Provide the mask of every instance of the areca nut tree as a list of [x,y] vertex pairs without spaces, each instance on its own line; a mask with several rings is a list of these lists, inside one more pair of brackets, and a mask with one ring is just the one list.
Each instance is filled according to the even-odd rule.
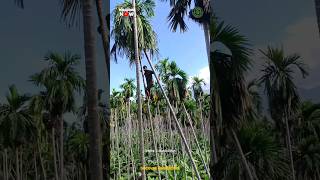
[[[22,170],[20,166],[20,162],[23,159],[19,159],[19,155],[21,147],[24,144],[31,141],[36,135],[36,129],[35,124],[29,112],[27,104],[30,98],[27,94],[20,94],[15,86],[11,85],[9,88],[9,93],[6,97],[6,103],[0,105],[0,134],[3,139],[4,148],[11,148],[15,150],[16,162],[15,161],[16,168],[15,179],[20,180],[22,179]],[[9,174],[6,175],[9,176]]]
[[[194,21],[198,23],[203,26],[204,33],[206,45],[206,49],[208,60],[208,65],[210,61],[210,27],[209,29],[210,23],[211,11],[210,0],[169,0],[170,2],[171,10],[168,16],[168,20],[170,21],[170,26],[171,30],[175,32],[178,28],[179,28],[181,32],[183,32],[187,31],[188,27],[185,21],[186,16],[189,16]],[[193,9],[191,9],[191,5],[195,5]]]
[[[235,123],[237,122],[242,119],[243,113],[247,111],[247,93],[244,80],[244,74],[249,68],[251,64],[249,56],[252,51],[246,37],[242,36],[235,28],[229,25],[225,25],[223,21],[219,22],[215,17],[212,17],[210,27],[212,50],[211,48],[210,75],[210,93],[211,97],[210,114],[210,140],[211,160],[211,167],[218,162],[215,145],[215,135],[220,135],[225,125],[232,127],[232,132],[228,133],[229,135],[233,137],[236,143],[250,178],[253,179],[250,169],[242,152],[241,147],[235,132]],[[224,45],[232,54],[226,56],[221,53],[214,47],[218,43]],[[228,111],[230,111],[230,117],[226,116]],[[232,119],[236,119],[237,121],[229,121]],[[230,104],[230,102],[235,102],[236,104]],[[236,93],[237,97],[232,93],[232,92]],[[215,128],[217,133],[215,134],[214,133]],[[221,71],[222,68],[226,71]],[[211,171],[214,168],[210,168]]]
[[[156,35],[152,28],[149,20],[154,14],[153,10],[155,5],[152,0],[147,0],[143,1],[137,1],[137,6],[135,1],[130,2],[126,0],[124,3],[117,6],[113,13],[114,19],[114,28],[112,31],[112,36],[114,37],[115,43],[111,51],[115,56],[115,60],[117,60],[116,55],[119,53],[129,58],[130,64],[136,64],[137,97],[139,126],[140,146],[140,159],[143,168],[144,165],[144,150],[142,118],[142,109],[140,89],[140,61],[142,52],[146,52],[148,51],[152,54],[157,51],[157,44]],[[133,18],[128,17],[128,18],[123,17],[119,10],[123,8],[134,8],[134,13]],[[142,177],[145,178],[145,173],[142,167]]]
[[260,50],[260,51],[264,56],[266,60],[263,70],[263,74],[260,80],[264,85],[268,97],[270,113],[272,117],[275,121],[278,128],[284,128],[286,131],[282,134],[285,135],[288,149],[288,153],[290,158],[292,178],[294,180],[295,178],[294,164],[292,150],[291,136],[289,124],[289,120],[293,119],[292,117],[296,114],[300,104],[300,100],[295,83],[294,83],[292,74],[295,72],[293,68],[297,68],[301,73],[304,78],[308,73],[305,64],[302,62],[301,57],[297,54],[285,55],[283,48],[274,48],[269,46],[266,51]]
[[60,178],[64,179],[64,167],[63,138],[63,113],[70,112],[74,111],[75,97],[74,98],[75,92],[81,92],[84,85],[84,81],[77,71],[75,71],[74,66],[78,64],[80,59],[80,56],[68,52],[63,55],[56,53],[49,52],[45,57],[44,60],[48,62],[49,66],[40,72],[35,74],[31,76],[31,81],[36,85],[44,88],[46,96],[43,103],[47,109],[53,121],[58,124],[59,142],[59,150],[60,158],[59,162],[60,172]]

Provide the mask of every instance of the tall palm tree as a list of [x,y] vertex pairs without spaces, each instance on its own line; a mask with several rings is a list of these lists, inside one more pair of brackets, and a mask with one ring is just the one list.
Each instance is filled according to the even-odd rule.
[[122,92],[125,99],[126,104],[127,108],[127,113],[128,121],[129,128],[128,126],[129,143],[130,152],[130,156],[133,156],[131,140],[132,123],[131,114],[131,102],[130,98],[132,98],[136,89],[136,84],[135,86],[134,81],[136,80],[132,79],[125,78],[125,82],[119,86],[123,89],[123,92]]
[[[87,0],[83,1],[77,0],[63,0],[63,10],[62,14],[67,16],[71,14],[72,22],[76,17],[82,7],[83,23],[84,30],[85,48],[86,72],[87,76],[87,84],[87,88],[90,89],[88,97],[89,101],[88,102],[90,118],[92,124],[92,128],[98,129],[98,120],[95,106],[96,108],[97,101],[95,100],[96,96],[94,95],[97,88],[96,83],[95,57],[95,42],[93,26],[93,16],[92,12],[93,8],[92,0]],[[99,153],[100,138],[99,131],[92,130],[90,142],[92,146],[91,146],[91,154],[90,158],[92,158],[90,167],[92,168],[91,177],[96,177],[92,179],[101,179],[100,176],[101,162],[101,153]],[[110,70],[109,51],[108,45],[109,39],[107,33],[104,29],[104,24],[101,13],[102,5],[101,0],[96,0],[97,7],[99,19],[100,24],[102,32],[102,36],[105,53],[108,77],[107,78],[107,90],[109,90],[110,78],[109,80]],[[24,0],[15,0],[16,4],[21,8],[24,8]],[[108,116],[111,113],[107,113]],[[108,154],[109,152],[104,153]]]
[[320,145],[319,138],[318,138],[314,136],[308,136],[298,141],[296,146],[297,146],[295,154],[295,166],[297,179],[302,180],[315,180],[320,178],[320,149]]
[[168,94],[170,100],[175,103],[185,96],[186,87],[188,79],[186,72],[179,68],[175,61],[170,62],[168,58],[165,59],[160,61],[159,61],[156,66],[157,70],[160,72],[160,76],[162,80],[166,85],[167,90]]
[[[170,0],[170,5],[172,8],[168,16],[168,20],[170,21],[170,26],[171,30],[175,32],[179,27],[180,31],[185,32],[188,28],[186,24],[185,19],[189,11],[189,17],[193,20],[201,25],[202,25],[204,32],[206,45],[206,49],[208,58],[208,62],[209,64],[210,56],[210,28],[209,30],[211,12],[210,1],[208,0],[180,0],[174,1],[176,0]],[[200,17],[195,17],[192,12],[191,6],[193,3],[195,8],[201,8],[203,15]]]
[[[114,59],[117,63],[118,55],[127,57],[131,65],[135,64],[134,49],[134,32],[133,21],[134,21],[132,17],[123,17],[120,9],[129,9],[133,7],[133,3],[127,0],[123,3],[117,5],[112,14],[113,16],[113,26],[111,34],[115,42],[111,49],[111,53],[114,57]],[[136,6],[137,12],[137,25],[139,41],[138,45],[139,55],[139,59],[141,59],[145,49],[152,55],[158,55],[157,36],[152,27],[150,20],[154,15],[155,2],[152,0],[142,0],[137,2]]]
[[[154,10],[155,4],[153,0],[147,0],[137,1],[133,0],[131,3],[127,1],[117,6],[113,13],[114,18],[113,23],[114,27],[111,33],[114,38],[115,43],[111,51],[115,56],[115,60],[117,60],[116,55],[120,53],[126,56],[129,60],[131,64],[135,63],[136,67],[137,94],[138,114],[139,125],[140,133],[140,161],[144,167],[144,149],[142,121],[142,109],[140,89],[140,61],[143,51],[146,57],[147,55],[147,51],[149,51],[151,55],[156,54],[157,50],[157,42],[156,33],[154,32],[150,23],[150,18],[154,16]],[[120,14],[120,9],[125,9],[128,8],[133,8],[135,11],[133,18],[123,18],[121,12]],[[145,178],[144,170],[142,170],[142,178]]]
[[251,104],[252,102],[251,110],[248,111],[249,114],[248,115],[249,117],[247,118],[254,118],[254,116],[257,117],[262,114],[262,100],[260,95],[258,91],[259,89],[259,82],[255,79],[248,82],[247,86],[247,90],[249,94],[250,100]]
[[81,176],[82,176],[85,178],[87,178],[87,173],[86,169],[88,160],[89,149],[89,139],[88,134],[84,132],[79,130],[74,130],[76,131],[71,133],[69,138],[68,139],[68,148],[70,155],[74,157],[79,163],[82,168],[84,169]]
[[169,73],[170,63],[169,58],[165,58],[165,59],[159,61],[155,66],[155,67],[159,73],[160,77],[163,82],[165,82],[169,79],[168,78],[167,74]]
[[100,122],[98,117],[97,104],[98,106],[97,94],[98,90],[97,89],[96,61],[96,41],[95,37],[93,12],[94,0],[83,0],[83,10],[82,14],[83,16],[83,20],[85,47],[85,53],[86,75],[86,90],[88,97],[88,109],[89,131],[90,147],[89,149],[90,179],[103,180],[102,168],[101,137]]
[[214,61],[212,61],[212,68],[215,75],[215,79],[219,85],[219,89],[214,89],[214,91],[218,91],[217,96],[215,93],[214,99],[219,98],[220,114],[216,115],[219,119],[214,123],[216,123],[218,134],[217,132],[217,136],[222,147],[219,148],[227,147],[223,139],[228,138],[233,139],[239,152],[241,158],[244,166],[248,174],[248,179],[253,180],[253,175],[247,161],[238,138],[236,132],[241,125],[245,119],[247,112],[250,108],[249,96],[247,91],[244,77],[244,73],[248,70],[248,59],[238,59],[237,56],[232,56],[217,52],[214,52],[212,56],[214,57]]
[[[215,145],[215,129],[218,134],[223,126],[223,120],[224,122],[222,111],[223,111],[222,102],[222,98],[226,98],[229,96],[223,97],[223,90],[221,90],[221,83],[229,86],[232,85],[227,83],[239,82],[238,86],[230,87],[231,89],[237,90],[237,88],[242,88],[243,78],[243,73],[249,68],[250,64],[249,56],[251,52],[248,42],[247,38],[241,35],[238,30],[233,27],[229,25],[225,25],[224,21],[220,22],[214,17],[212,16],[210,26],[210,35],[211,39],[212,51],[216,51],[215,47],[217,43],[223,44],[231,53],[234,60],[232,63],[232,68],[227,63],[225,67],[229,69],[231,74],[230,75],[229,82],[223,82],[221,78],[222,78],[229,73],[223,72],[219,77],[219,73],[215,72],[220,69],[214,66],[217,65],[216,58],[218,58],[219,53],[215,52],[211,52],[210,61],[210,94],[211,98],[210,113],[210,138],[211,162],[211,166],[210,170],[212,170],[214,165],[218,160]],[[241,108],[241,102],[245,97],[245,93],[243,97],[239,97],[241,101],[238,101],[239,108]],[[219,58],[230,58],[230,56],[223,56]],[[237,75],[239,79],[240,81],[236,80]],[[225,65],[221,62],[220,60],[220,65]],[[236,107],[235,104],[230,107]],[[225,106],[226,110],[229,108]],[[215,174],[212,171],[211,174]]]
[[195,77],[192,78],[192,88],[194,96],[194,97],[198,102],[200,99],[200,98],[203,94],[203,90],[202,86],[206,84],[204,80],[205,79],[200,78],[195,76]]
[[[106,76],[107,74],[106,81],[107,85],[105,89],[107,94],[110,94],[110,54],[109,47],[110,38],[109,34],[110,28],[110,16],[109,9],[107,9],[107,14],[108,15],[104,16],[103,11],[104,7],[103,6],[102,0],[93,0],[95,1],[99,24],[98,31],[101,36],[105,59],[106,69]],[[81,0],[61,0],[62,7],[62,11],[61,15],[63,20],[68,23],[69,26],[73,25],[76,21],[77,24],[78,22],[83,5]],[[105,146],[103,147],[104,151],[103,156],[103,176],[106,180],[109,178],[110,166],[110,149],[108,145],[111,142],[107,142]],[[110,102],[109,96],[106,96],[106,112],[105,117],[106,115],[107,123],[110,119],[110,105],[109,100]],[[108,137],[107,139],[110,139],[110,124],[108,123],[106,125],[106,133]]]
[[31,81],[38,86],[45,88],[45,98],[43,103],[49,112],[52,119],[58,123],[59,140],[60,148],[59,152],[60,154],[60,176],[63,180],[64,176],[64,165],[63,144],[64,140],[63,129],[63,114],[67,112],[71,112],[75,110],[74,109],[75,97],[74,99],[75,92],[80,92],[84,86],[84,81],[80,75],[76,72],[74,68],[79,62],[80,58],[78,55],[74,55],[70,53],[66,53],[63,55],[56,53],[50,53],[43,59],[49,63],[49,66],[41,71],[40,73],[37,73],[31,76]]
[[178,102],[184,98],[185,96],[186,87],[188,79],[186,72],[179,68],[175,62],[176,61],[172,61],[169,65],[169,71],[166,75],[168,79],[167,84],[168,84],[167,89],[168,87],[169,99],[170,97],[173,102]]
[[[53,161],[54,173],[55,179],[59,179],[57,163],[56,143],[56,135],[55,131],[57,127],[56,126],[57,122],[55,122],[55,119],[51,118],[49,104],[47,103],[48,95],[46,91],[41,91],[40,93],[32,96],[30,100],[29,107],[31,114],[32,112],[33,118],[38,120],[38,123],[37,128],[39,137],[41,137],[41,135],[46,134],[51,131],[52,147]],[[44,168],[44,163],[42,159],[40,159],[42,165],[43,173],[45,180],[47,176],[46,171]],[[41,138],[39,138],[37,144],[38,142],[38,149],[40,155],[41,153],[40,148],[41,142]]]
[[300,110],[298,118],[298,121],[294,123],[294,128],[297,133],[295,133],[295,139],[298,141],[306,137],[310,136],[314,136],[318,138],[320,138],[320,132],[319,134],[320,128],[320,104],[315,104],[309,101],[304,101],[300,106]]
[[[261,83],[263,83],[268,97],[270,113],[277,126],[284,136],[285,135],[291,164],[292,178],[295,179],[294,165],[292,152],[291,133],[290,134],[289,120],[293,120],[294,115],[297,114],[300,102],[300,100],[295,83],[294,84],[293,78],[294,68],[297,68],[301,73],[304,78],[308,73],[306,70],[305,64],[301,61],[301,57],[296,54],[286,56],[283,49],[274,48],[269,46],[266,51],[259,50],[264,56],[266,60],[263,71],[262,69],[263,74],[260,79]],[[287,130],[285,132],[281,131],[283,129]]]
[[28,142],[32,142],[32,137],[35,137],[36,133],[36,129],[35,124],[32,118],[28,108],[27,103],[30,97],[25,94],[20,94],[17,89],[14,85],[9,87],[9,93],[6,98],[6,104],[0,105],[0,129],[1,137],[5,137],[3,143],[5,148],[10,147],[15,150],[16,156],[16,163],[15,161],[16,169],[16,174],[15,179],[19,180],[22,179],[22,170],[20,167],[20,162],[23,159],[19,159],[19,155],[22,145]]
[[293,137],[296,147],[294,153],[294,157],[295,163],[294,165],[296,172],[297,179],[301,180],[308,179],[320,179],[319,155],[320,141],[319,143],[320,134],[319,136],[320,120],[320,104],[315,104],[309,101],[305,102],[301,103],[300,108],[299,106],[300,111],[297,117],[297,121],[293,123],[294,128],[294,132]]
[[125,78],[125,82],[124,83],[120,85],[120,88],[124,89],[123,90],[123,95],[124,95],[127,102],[131,100],[130,99],[132,96],[133,98],[134,92],[136,89],[136,85],[134,83],[135,79],[133,79]]
[[[287,163],[287,157],[283,155],[283,148],[277,141],[275,137],[270,130],[263,124],[256,119],[254,122],[247,122],[243,124],[238,133],[240,143],[243,148],[243,150],[247,157],[248,162],[257,179],[265,180],[274,179],[286,179],[289,172],[290,174],[290,169]],[[241,158],[237,152],[236,147],[232,146],[228,150],[221,158],[218,164],[216,164],[215,169],[218,179],[248,179],[248,178],[245,172],[247,170],[243,166],[241,162]]]

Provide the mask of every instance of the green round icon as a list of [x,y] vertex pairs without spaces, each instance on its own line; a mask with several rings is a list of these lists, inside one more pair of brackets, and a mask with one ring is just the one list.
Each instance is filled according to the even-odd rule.
[[192,15],[196,18],[201,18],[203,16],[204,12],[202,8],[200,7],[195,7],[192,11]]

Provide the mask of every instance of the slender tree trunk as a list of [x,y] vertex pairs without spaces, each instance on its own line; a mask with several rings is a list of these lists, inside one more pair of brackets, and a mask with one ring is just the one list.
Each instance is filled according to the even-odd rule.
[[52,142],[53,152],[53,156],[54,162],[53,160],[54,165],[55,179],[58,180],[59,180],[58,172],[57,163],[56,150],[55,135],[55,130],[53,126],[52,131]]
[[47,179],[46,172],[44,165],[43,160],[41,153],[40,145],[38,144],[40,144],[38,141],[37,145],[39,154],[40,164],[42,169],[43,175],[44,180],[46,180]]
[[3,167],[4,179],[7,180],[8,180],[8,175],[9,177],[8,173],[8,169],[7,164],[8,164],[7,159],[7,149],[4,149],[3,160]]
[[34,164],[35,176],[35,180],[38,180],[38,175],[37,162],[36,156],[37,156],[36,152],[35,150],[33,161],[34,159]]
[[85,180],[89,179],[87,177],[87,170],[86,165],[82,166],[84,167],[84,180]]
[[236,143],[236,145],[240,154],[242,161],[245,166],[247,172],[250,180],[254,180],[253,176],[248,163],[242,149],[241,145],[235,132],[232,128],[231,130],[231,133]]
[[205,37],[206,49],[208,62],[208,66],[210,63],[210,52],[211,48],[210,41],[210,30],[209,23],[203,23],[203,28]]
[[[106,128],[107,142],[104,144],[102,157],[103,169],[103,178],[106,179],[110,179],[110,128],[110,101],[109,97],[110,91],[110,66],[109,45],[109,37],[108,33],[109,27],[109,22],[105,23],[103,16],[102,7],[102,0],[96,0],[96,4],[99,22],[101,30],[101,34],[104,52],[107,72],[107,83],[106,92],[107,96],[106,111],[107,111],[106,116]],[[108,24],[108,27],[105,25]]]
[[60,180],[64,180],[65,179],[64,172],[64,131],[63,120],[62,115],[59,115],[58,119],[59,125],[59,160],[60,176]]
[[20,179],[24,179],[23,176],[24,178],[23,165],[23,155],[22,157],[23,152],[23,148],[21,148],[20,153]]
[[[135,174],[134,163],[134,155],[132,149],[132,138],[133,140],[132,131],[132,126],[131,109],[131,102],[129,98],[127,105],[128,103],[127,107],[128,106],[127,110],[128,116],[127,114],[128,118],[128,133],[129,149],[129,157],[128,159],[129,165],[131,161],[132,167],[132,173]],[[132,177],[135,179],[135,176]]]
[[121,171],[120,172],[121,165],[120,167],[121,162],[119,161],[121,161],[119,153],[120,148],[119,147],[119,140],[120,138],[118,121],[117,114],[118,110],[117,112],[117,108],[115,108],[114,117],[115,124],[116,128],[115,126],[116,131],[115,129],[116,133],[115,131],[116,139],[117,151],[117,155],[118,166],[117,171],[118,169],[117,173],[117,177],[120,177]]
[[[169,120],[170,136],[170,139],[169,137],[171,144],[171,148],[174,149],[175,149],[175,143],[173,137],[172,122],[171,116],[170,114],[170,110],[168,110],[167,109],[168,117],[167,117]],[[172,159],[174,166],[175,164],[175,155],[176,154],[172,153]],[[176,170],[173,170],[174,176],[174,180],[176,180]],[[169,107],[167,108],[169,109]]]
[[2,154],[2,168],[3,174],[2,175],[4,179],[6,179],[6,175],[5,172],[6,174],[5,169],[5,156],[3,152]]
[[[214,175],[214,165],[218,163],[218,158],[216,149],[215,136],[215,131],[219,128],[215,128],[215,124],[217,124],[222,121],[221,112],[221,108],[218,93],[219,95],[219,87],[216,80],[214,68],[212,60],[213,60],[213,57],[211,57],[211,51],[210,54],[209,66],[210,72],[210,112],[209,116],[210,136],[210,153],[211,151],[210,158],[210,172],[213,177]],[[215,118],[217,118],[216,122],[218,123],[215,123]]]
[[109,51],[110,53],[109,46],[109,38],[108,31],[110,27],[109,26],[109,22],[105,22],[102,9],[103,9],[102,7],[103,5],[102,0],[95,0],[96,2],[97,13],[101,30],[101,35],[103,46],[105,58],[105,62],[107,67],[107,77],[109,80],[110,76],[110,60]]
[[292,175],[292,180],[293,180],[297,179],[295,177],[295,173],[294,164],[292,150],[291,138],[289,126],[288,121],[287,113],[285,113],[285,117],[286,129],[287,143],[288,151],[290,159],[290,163]]
[[[12,173],[13,165],[14,163],[12,159],[11,161],[10,154],[11,153],[7,153],[7,176],[8,174],[7,178],[10,180],[11,178],[15,178],[14,177]],[[14,153],[12,153],[12,156],[14,156]]]
[[[148,106],[149,122],[150,120],[151,131],[152,135],[151,136],[153,142],[154,148],[155,153],[156,157],[157,166],[159,167],[160,166],[158,154],[157,147],[157,143],[155,139],[155,136],[153,122],[152,117],[150,109],[149,98],[148,99],[147,106]],[[159,180],[161,180],[161,177],[159,168],[157,168],[158,176]]]
[[139,126],[140,150],[140,156],[141,166],[143,167],[141,170],[142,176],[142,180],[145,180],[146,177],[145,176],[144,164],[145,160],[144,153],[144,143],[143,130],[142,111],[141,97],[140,86],[140,78],[139,63],[140,65],[139,56],[138,37],[137,22],[136,5],[135,0],[132,0],[132,4],[134,11],[134,17],[133,15],[134,23],[134,39],[135,57],[136,69],[137,89],[137,97],[138,111],[137,115],[138,115]]
[[182,105],[185,113],[187,117],[189,123],[191,127],[192,132],[195,139],[196,144],[200,154],[199,154],[201,158],[201,160],[205,168],[206,173],[208,174],[209,178],[211,177],[208,167],[204,159],[204,157],[200,145],[198,141],[198,139],[194,130],[194,129],[191,118],[190,118],[189,114],[186,109],[184,104],[182,101]]
[[[170,102],[160,82],[160,81],[156,75],[155,77],[157,81],[168,105],[172,115],[178,128],[179,133],[182,139],[187,151],[189,157],[198,179],[200,180],[201,178],[194,160],[192,156],[191,150],[185,137],[180,124],[176,116],[175,112],[172,107]],[[152,63],[148,57],[147,58],[148,62],[151,67],[153,72],[156,74],[155,72],[154,65],[153,67]]]
[[97,107],[98,103],[97,96],[97,88],[96,65],[96,49],[95,45],[96,43],[94,25],[93,8],[94,4],[94,0],[83,0],[83,17],[84,37],[84,41],[86,73],[86,91],[88,95],[88,100],[87,104],[88,108],[88,120],[90,140],[89,157],[89,163],[90,179],[95,180],[103,180],[102,169],[101,136],[101,132],[100,123],[98,117],[98,112]]
[[5,155],[6,159],[5,157],[6,167],[6,177],[7,179],[5,180],[9,180],[10,175],[8,163],[8,152],[6,148],[5,151]]
[[[154,149],[156,157],[157,166],[159,167],[160,165],[158,156],[157,145],[157,141],[155,139],[154,129],[153,124],[152,115],[150,109],[150,100],[151,92],[149,92],[149,97],[146,97],[147,99],[148,116],[149,118],[151,130],[152,135],[151,136],[154,147]],[[141,65],[141,61],[140,59],[140,64],[141,76],[143,81],[144,87],[145,93],[146,91],[146,85],[145,78],[143,72],[142,63]],[[159,180],[161,180],[160,170],[157,167],[158,176]]]
[[20,167],[19,158],[19,148],[16,148],[15,152],[16,150],[15,154],[16,158],[16,180],[20,180],[20,170],[19,165]]

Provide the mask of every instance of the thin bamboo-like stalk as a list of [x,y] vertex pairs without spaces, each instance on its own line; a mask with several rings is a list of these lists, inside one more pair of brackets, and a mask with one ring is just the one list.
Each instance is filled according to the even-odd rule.
[[[150,97],[146,97],[147,99],[148,116],[150,122],[151,132],[151,137],[154,147],[153,147],[155,152],[157,165],[159,167],[159,161],[157,147],[157,143],[155,139],[154,129],[153,124],[152,115],[150,109]],[[140,62],[140,66],[141,74],[143,81],[144,87],[145,93],[146,91],[146,86],[145,77],[143,71],[142,65],[141,63],[141,59]],[[161,180],[161,177],[159,168],[158,167],[157,169],[159,180]],[[151,92],[148,93],[151,94]]]
[[199,151],[199,154],[201,158],[203,164],[205,168],[207,175],[208,173],[209,179],[211,175],[210,176],[210,172],[206,163],[204,159],[202,151],[197,137],[196,133],[195,133],[193,125],[190,117],[189,114],[186,109],[184,103],[182,103],[183,108],[185,112],[189,123],[192,131],[192,133],[194,137],[197,147]]
[[[177,119],[176,114],[175,114],[170,102],[160,82],[160,81],[157,76],[155,76],[161,90],[163,94],[171,112],[175,122],[178,128],[179,133],[182,139],[187,151],[189,157],[196,174],[197,178],[200,180],[201,180],[201,177],[198,170],[194,160],[192,156],[191,150],[188,144],[179,122]],[[152,63],[148,57],[146,52],[145,52],[148,62],[151,67],[153,72],[156,74],[155,72],[156,72],[154,67]]]
[[[170,131],[170,137],[171,145],[172,149],[175,149],[175,145],[176,145],[173,138],[172,123],[171,114],[170,116],[170,111],[166,111],[168,112],[169,125]],[[172,156],[172,160],[174,165],[175,165],[175,155],[173,152]],[[176,180],[176,176],[177,177],[175,169],[174,170],[174,179]]]
[[115,120],[116,134],[115,132],[116,136],[117,152],[118,169],[118,177],[120,177],[121,171],[120,172],[121,165],[120,167],[121,161],[120,163],[121,159],[120,161],[119,150],[120,150],[119,145],[119,128],[117,118],[117,107],[115,110],[115,117],[114,115]]

